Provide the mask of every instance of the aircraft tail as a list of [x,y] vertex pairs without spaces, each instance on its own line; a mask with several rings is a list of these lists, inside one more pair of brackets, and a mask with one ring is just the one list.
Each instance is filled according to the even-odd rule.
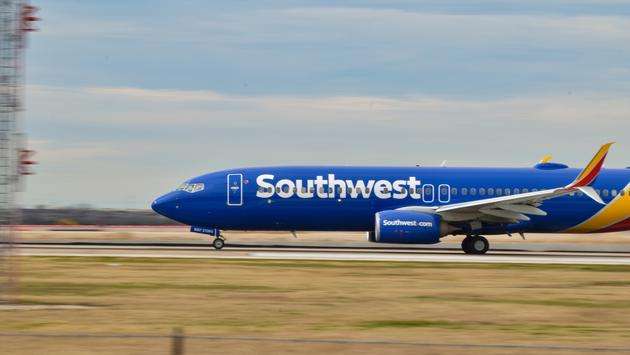
[[566,188],[574,188],[587,187],[596,179],[602,168],[606,157],[610,148],[615,142],[611,142],[603,145],[587,165],[573,182],[566,186]]

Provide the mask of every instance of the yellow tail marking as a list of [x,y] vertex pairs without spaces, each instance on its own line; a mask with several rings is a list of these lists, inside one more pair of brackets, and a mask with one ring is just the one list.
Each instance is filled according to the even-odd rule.
[[588,233],[597,231],[620,222],[630,217],[630,198],[628,195],[628,188],[630,188],[630,183],[623,189],[627,192],[623,194],[619,194],[607,205],[595,215],[584,222],[567,230],[566,233]]

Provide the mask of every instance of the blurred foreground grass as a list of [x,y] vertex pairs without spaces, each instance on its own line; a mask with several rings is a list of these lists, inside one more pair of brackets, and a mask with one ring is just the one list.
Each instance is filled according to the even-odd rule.
[[[294,261],[75,257],[20,257],[20,301],[29,305],[73,305],[90,306],[84,309],[68,309],[0,310],[0,332],[49,333],[168,334],[173,327],[183,327],[188,334],[306,338],[377,339],[423,342],[479,344],[548,344],[570,346],[630,346],[630,266],[460,264],[388,262]],[[59,339],[1,338],[0,352],[38,352],[44,349],[49,353],[126,351],[115,347],[132,341],[102,340],[104,348],[92,348],[100,342],[69,338]],[[277,352],[278,344],[244,344],[229,342],[213,342],[211,349],[217,352],[235,350]],[[146,341],[135,350],[165,353],[168,349],[167,341]],[[351,347],[321,348],[325,345],[308,344],[295,347],[295,351],[359,351]],[[375,345],[360,350],[378,352],[395,348]],[[199,350],[210,345],[199,342]],[[403,348],[396,351],[418,351]]]

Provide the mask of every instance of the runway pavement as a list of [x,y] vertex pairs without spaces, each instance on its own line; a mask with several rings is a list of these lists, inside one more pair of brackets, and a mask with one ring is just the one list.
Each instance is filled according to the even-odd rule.
[[90,257],[95,256],[106,257],[222,259],[317,260],[353,261],[437,262],[452,263],[498,263],[521,264],[572,264],[595,265],[630,265],[630,252],[542,251],[491,250],[487,255],[467,255],[456,249],[390,249],[354,248],[348,247],[342,248],[315,246],[317,247],[286,247],[278,246],[228,245],[222,250],[218,251],[204,245],[165,245],[129,243],[86,243],[82,244],[46,243],[17,244],[14,249],[16,255],[29,256],[65,256]]

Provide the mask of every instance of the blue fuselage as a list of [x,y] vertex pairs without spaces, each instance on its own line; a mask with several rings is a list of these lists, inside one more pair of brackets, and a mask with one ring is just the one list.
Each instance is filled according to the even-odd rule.
[[[323,166],[246,168],[221,171],[200,176],[189,180],[180,188],[157,199],[152,206],[156,211],[176,221],[193,226],[226,230],[305,230],[328,231],[370,231],[374,229],[374,217],[377,212],[411,206],[439,206],[566,186],[579,174],[579,170],[550,165],[536,168],[462,168],[440,167],[351,167]],[[506,225],[486,224],[477,232],[485,234],[502,234],[508,232],[562,232],[592,217],[605,207],[579,192],[545,201],[541,207],[547,212],[547,216],[532,216],[531,220]],[[630,180],[630,169],[604,169],[592,185],[600,194],[604,202],[608,203],[621,193]]]

